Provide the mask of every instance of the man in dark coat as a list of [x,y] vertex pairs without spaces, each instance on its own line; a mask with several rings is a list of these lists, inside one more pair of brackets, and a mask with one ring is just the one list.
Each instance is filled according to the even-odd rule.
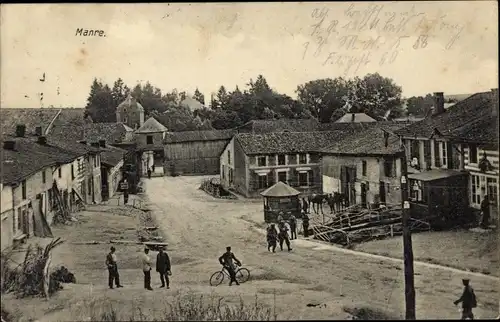
[[129,185],[127,179],[128,178],[124,178],[121,184],[120,183],[120,187],[123,193],[124,197],[124,204],[127,205],[129,196]]
[[148,168],[147,173],[148,179],[151,179],[151,172],[152,174],[151,168]]
[[230,246],[228,246],[227,248],[226,246],[226,251],[223,255],[219,257],[219,260],[220,264],[226,268],[230,276],[230,281],[229,285],[230,287],[234,281],[236,283],[236,285],[240,285],[236,278],[236,270],[235,263],[237,266],[241,266],[241,262],[237,259],[232,251]]
[[308,202],[304,197],[302,200],[302,208],[305,214],[309,213],[308,212],[309,206]]
[[284,221],[283,220],[279,222],[278,226],[279,232],[278,237],[281,251],[282,249],[283,251],[283,243],[285,242],[289,251],[291,251],[292,250],[288,234],[288,229]]
[[309,222],[309,218],[306,213],[304,213],[302,218],[303,232],[304,237],[308,237]]
[[166,288],[169,289],[169,275],[171,275],[171,265],[170,260],[168,255],[164,250],[163,248],[160,248],[159,252],[157,256],[156,267],[156,271],[160,274],[160,278],[162,285],[160,286],[161,288],[165,287],[165,280],[166,282]]
[[113,289],[113,281],[118,289],[119,288],[123,287],[120,283],[118,270],[117,265],[117,258],[115,252],[116,251],[115,247],[111,247],[110,252],[107,254],[106,259],[106,265],[108,269],[109,276],[108,277],[108,284],[110,289]]
[[277,246],[278,234],[275,227],[275,224],[271,224],[269,228],[268,226],[267,233],[268,251],[270,251],[275,252],[275,250]]
[[474,316],[472,310],[474,308],[477,306],[477,302],[475,294],[473,289],[469,284],[469,279],[463,279],[464,290],[462,296],[457,300],[453,303],[456,305],[462,302],[462,320],[469,319],[473,320]]
[[297,239],[297,221],[296,217],[292,214],[289,218],[289,221],[291,233],[291,239]]
[[481,227],[485,229],[487,229],[489,226],[490,212],[490,204],[489,200],[488,195],[485,195],[483,200],[482,201],[480,206],[481,208],[482,216]]

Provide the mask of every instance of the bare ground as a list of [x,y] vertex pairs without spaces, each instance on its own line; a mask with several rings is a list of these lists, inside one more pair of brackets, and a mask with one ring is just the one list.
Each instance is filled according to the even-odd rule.
[[[76,275],[77,284],[68,286],[48,301],[41,299],[17,300],[9,296],[2,298],[8,310],[22,315],[24,320],[57,321],[82,320],[88,318],[89,308],[97,305],[112,305],[126,316],[140,304],[150,317],[164,310],[166,303],[180,294],[215,295],[224,296],[226,301],[237,303],[241,297],[252,302],[258,294],[258,301],[274,307],[279,319],[348,319],[351,315],[345,312],[357,307],[369,307],[384,311],[386,315],[396,318],[404,316],[404,294],[402,265],[390,261],[334,251],[331,247],[311,247],[301,240],[294,242],[292,252],[278,252],[274,254],[267,252],[265,238],[254,226],[263,222],[261,203],[241,200],[218,200],[197,189],[201,181],[201,177],[159,177],[144,181],[150,207],[169,242],[168,251],[173,262],[171,290],[156,289],[159,285],[158,277],[153,272],[153,293],[142,288],[142,274],[138,260],[142,247],[138,245],[117,245],[123,289],[108,290],[104,258],[111,244],[91,245],[78,245],[73,243],[86,240],[107,241],[118,238],[136,240],[137,217],[120,216],[108,206],[97,206],[91,211],[82,213],[80,222],[75,225],[54,229],[54,235],[63,237],[67,242],[55,250],[54,261],[65,264]],[[417,295],[417,319],[456,318],[460,314],[452,302],[461,294],[461,280],[467,273],[427,267],[417,266],[415,279]],[[227,246],[232,246],[235,253],[252,274],[250,281],[240,286],[228,287],[226,283],[217,287],[209,286],[208,281],[211,274],[220,268],[217,259]],[[498,316],[498,280],[476,276],[471,279],[480,303],[474,314],[479,318],[490,318]]]

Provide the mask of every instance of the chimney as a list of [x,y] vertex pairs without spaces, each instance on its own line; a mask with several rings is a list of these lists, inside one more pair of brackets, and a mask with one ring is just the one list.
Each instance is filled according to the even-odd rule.
[[355,122],[355,113],[352,113],[352,118],[351,122]]
[[106,146],[106,141],[104,140],[99,140],[99,146],[105,148]]
[[99,142],[95,142],[91,143],[92,148],[93,147],[95,147],[99,148],[100,144],[99,146]]
[[24,137],[25,135],[26,130],[26,126],[23,124],[18,124],[16,127],[16,136],[19,137]]
[[43,135],[42,130],[42,126],[36,126],[35,129],[35,135],[37,136],[41,136]]
[[499,104],[498,88],[493,88],[495,89],[491,89],[492,99],[492,116],[496,117],[498,116]]
[[43,145],[47,144],[47,140],[45,136],[39,136],[37,142],[39,144]]
[[15,141],[4,141],[3,148],[7,150],[15,150]]
[[434,106],[433,115],[437,115],[442,113],[445,111],[444,106],[444,93],[442,92],[435,92],[434,95]]

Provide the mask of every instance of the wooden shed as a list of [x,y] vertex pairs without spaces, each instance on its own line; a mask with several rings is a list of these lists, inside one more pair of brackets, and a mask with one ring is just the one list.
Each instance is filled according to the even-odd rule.
[[264,218],[266,223],[277,222],[278,214],[282,213],[283,220],[287,220],[292,214],[297,218],[301,217],[299,198],[301,192],[280,181],[275,184],[261,193],[263,197],[264,207]]

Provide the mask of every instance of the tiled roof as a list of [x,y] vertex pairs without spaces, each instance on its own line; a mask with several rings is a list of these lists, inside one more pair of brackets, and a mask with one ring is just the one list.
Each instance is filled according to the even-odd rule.
[[0,108],[0,123],[1,133],[5,135],[14,135],[17,124],[24,124],[26,127],[26,135],[34,135],[36,126],[42,126],[42,130],[45,131],[60,111],[60,109],[52,108]]
[[300,193],[299,191],[295,189],[280,181],[278,182],[261,193],[262,196],[271,197],[287,197],[299,195]]
[[239,133],[267,133],[285,131],[304,132],[311,131],[315,130],[319,123],[316,119],[271,119],[269,120],[253,120],[248,122],[242,126],[237,129]]
[[51,130],[49,137],[52,137],[63,140],[79,141],[84,140],[89,143],[96,142],[100,140],[104,140],[109,143],[112,144],[116,142],[122,142],[126,137],[126,133],[130,133],[134,130],[122,123],[91,123],[79,126],[54,126]]
[[72,141],[56,139],[51,137],[47,137],[47,143],[51,145],[56,146],[60,148],[71,152],[80,155],[93,154],[97,154],[100,152],[100,148],[93,147],[87,144],[80,143],[76,141],[72,142]]
[[151,117],[149,119],[145,121],[143,125],[137,130],[136,129],[135,133],[141,133],[139,134],[146,133],[153,133],[164,132],[168,131],[166,127],[160,123],[155,119],[155,118]]
[[[405,124],[388,122],[378,122],[376,126],[367,127],[363,130],[359,130],[346,132],[333,144],[320,150],[320,152],[332,154],[363,155],[393,155],[401,150],[399,137],[392,133],[403,126]],[[387,148],[385,145],[384,130],[386,130],[389,134]]]
[[347,113],[336,121],[336,123],[356,123],[371,122],[375,122],[377,121],[373,118],[364,113]]
[[229,140],[236,134],[236,130],[229,130],[216,130],[194,131],[171,132],[167,132],[164,142],[167,143],[176,143],[187,142],[204,141]]
[[[85,108],[61,108],[59,115],[55,119],[52,126],[60,126],[65,125],[80,126],[86,123],[84,118]],[[50,134],[50,129],[49,132]]]
[[454,130],[453,135],[458,138],[463,142],[484,143],[489,143],[493,144],[498,145],[498,116],[494,117],[490,115],[486,115],[476,120],[467,123],[463,126]]
[[124,160],[124,156],[127,152],[127,151],[123,149],[110,146],[108,146],[104,148],[101,148],[101,162],[105,165],[113,167],[117,165],[120,161]]
[[[1,157],[2,161],[1,176],[2,182],[6,184],[20,181],[46,167],[54,165],[57,163],[67,163],[71,162],[80,156],[78,153],[74,153],[48,143],[47,145],[42,145],[37,143],[31,138],[25,138],[5,137],[0,143],[2,144],[2,150]],[[4,140],[15,141],[15,150],[10,150],[3,148]]]
[[452,107],[441,114],[429,116],[423,120],[409,125],[397,131],[398,134],[405,137],[430,137],[434,132],[436,128],[444,137],[458,137],[460,134],[460,129],[468,123],[476,121],[484,117],[488,118],[491,114],[492,107],[491,92],[481,92],[473,95],[457,103]]
[[326,132],[277,132],[260,134],[242,133],[236,135],[235,138],[240,144],[246,155],[259,154],[267,154],[288,153],[293,152],[297,153],[306,152],[313,152],[326,146],[330,145],[341,137],[345,131],[341,130],[336,131]]

